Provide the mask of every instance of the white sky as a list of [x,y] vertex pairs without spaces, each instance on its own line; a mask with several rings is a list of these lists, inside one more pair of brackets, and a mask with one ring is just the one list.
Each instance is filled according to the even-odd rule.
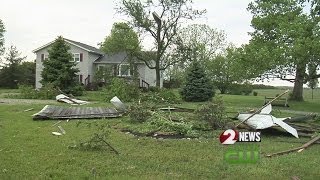
[[[25,0],[0,0],[0,18],[4,23],[6,28],[5,39],[5,44],[7,48],[11,45],[15,45],[22,54],[27,57],[27,61],[31,61],[35,59],[35,54],[32,53],[33,50],[53,40],[60,35],[67,38],[94,46],[103,41],[105,37],[109,34],[112,26],[114,22],[122,21],[125,18],[115,13],[115,9],[117,0]],[[220,30],[224,30],[228,37],[228,41],[238,46],[248,42],[250,37],[247,33],[253,30],[250,28],[251,14],[246,10],[247,4],[253,0],[194,0],[195,7],[199,9],[207,9],[206,17],[193,23],[205,23]],[[277,81],[271,81],[272,85],[292,85],[292,83]]]

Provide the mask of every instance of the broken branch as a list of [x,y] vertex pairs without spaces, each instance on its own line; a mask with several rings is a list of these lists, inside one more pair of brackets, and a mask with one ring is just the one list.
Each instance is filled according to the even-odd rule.
[[300,152],[307,148],[311,145],[315,143],[316,141],[320,140],[320,135],[319,135],[303,145],[299,147],[291,149],[284,151],[279,152],[267,155],[265,156],[270,157],[278,155],[287,154],[291,152],[297,151]]

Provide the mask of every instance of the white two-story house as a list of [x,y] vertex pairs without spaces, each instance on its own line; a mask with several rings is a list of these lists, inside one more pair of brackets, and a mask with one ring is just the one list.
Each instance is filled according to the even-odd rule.
[[[112,67],[114,75],[119,77],[130,78],[132,75],[132,69],[130,72],[129,64],[127,58],[126,53],[119,53],[110,55],[105,53],[98,49],[92,46],[68,39],[64,38],[65,42],[70,46],[70,52],[73,56],[73,61],[77,62],[76,66],[79,70],[78,77],[79,82],[85,85],[87,85],[91,83],[96,70],[102,67],[107,66]],[[142,62],[138,62],[134,64],[138,73],[140,85],[142,87],[156,86],[156,79],[155,70],[149,68]],[[35,85],[37,89],[42,87],[40,82],[42,78],[41,73],[43,69],[43,61],[48,60],[48,50],[54,42],[53,41],[38,48],[33,51],[36,55],[36,85]],[[161,77],[161,88],[163,81]]]

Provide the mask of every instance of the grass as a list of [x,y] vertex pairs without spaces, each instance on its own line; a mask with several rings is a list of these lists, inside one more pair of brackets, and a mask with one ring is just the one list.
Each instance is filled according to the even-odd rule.
[[[67,148],[72,145],[77,141],[86,138],[93,132],[84,126],[76,127],[77,120],[65,121],[59,124],[65,129],[67,134],[59,137],[51,135],[51,131],[58,131],[57,127],[51,126],[58,121],[33,121],[30,115],[41,110],[44,104],[36,104],[0,104],[0,160],[0,179],[106,179],[238,179],[289,179],[293,176],[297,176],[302,179],[320,179],[320,173],[317,168],[320,162],[320,157],[319,145],[314,145],[300,153],[293,153],[272,158],[264,158],[265,154],[296,147],[309,140],[305,138],[296,139],[285,134],[275,135],[263,134],[261,145],[261,159],[258,164],[236,165],[226,164],[223,160],[223,156],[227,147],[221,145],[217,138],[221,131],[214,131],[212,138],[184,139],[177,140],[171,139],[157,139],[135,136],[123,133],[115,127],[119,127],[129,123],[127,118],[100,120],[96,120],[100,123],[107,123],[112,127],[110,136],[108,140],[121,154],[117,155],[108,150],[102,151],[86,151]],[[244,96],[222,95],[229,111],[260,107],[263,103],[263,94],[256,96]],[[291,105],[289,109],[297,109],[304,108],[304,111],[312,111],[319,112],[320,106],[318,101],[308,101]],[[180,106],[197,107],[203,103],[184,103]],[[93,104],[93,106],[111,106],[101,102]],[[86,96],[90,98],[99,96],[93,93]],[[31,111],[24,113],[24,109],[35,108]],[[89,122],[95,120],[83,120]]]

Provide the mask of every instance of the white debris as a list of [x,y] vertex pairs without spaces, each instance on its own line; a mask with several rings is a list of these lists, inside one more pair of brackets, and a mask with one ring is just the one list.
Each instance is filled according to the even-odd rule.
[[58,95],[56,96],[56,100],[60,102],[64,102],[72,105],[80,105],[87,104],[90,102],[86,101],[80,100],[72,98],[69,97],[63,94]]
[[128,109],[126,107],[116,95],[115,97],[113,97],[110,101],[116,108],[118,110],[125,111]]
[[[251,127],[255,129],[265,129],[270,127],[276,124],[277,125],[278,125],[297,138],[299,138],[298,135],[297,130],[285,123],[283,120],[288,119],[290,119],[290,117],[284,118],[277,118],[271,115],[270,114],[272,110],[272,107],[270,103],[269,105],[262,109],[260,113],[255,115],[248,119],[245,123]],[[253,114],[251,113],[240,113],[237,118],[241,121],[243,121],[245,120]]]
[[61,136],[62,134],[58,132],[52,132],[52,134],[57,136]]

